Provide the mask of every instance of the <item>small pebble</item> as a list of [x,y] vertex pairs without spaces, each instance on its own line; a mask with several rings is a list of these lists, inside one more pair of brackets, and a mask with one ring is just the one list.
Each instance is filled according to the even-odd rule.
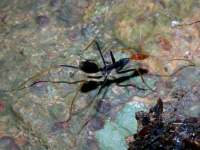
[[60,0],[51,0],[50,2],[50,6],[55,7],[59,6],[60,2]]
[[65,129],[69,127],[69,123],[66,121],[63,121],[59,122],[55,122],[52,128],[52,131],[55,132],[55,131]]
[[42,16],[37,16],[36,18],[36,22],[39,26],[40,27],[44,27],[48,25],[50,21],[48,17],[46,16],[44,16],[40,15]]
[[96,131],[103,128],[104,127],[104,123],[105,123],[103,119],[104,118],[98,117],[94,118],[89,122],[89,129],[92,131]]
[[174,19],[171,23],[171,27],[175,27],[181,24],[179,23],[181,22],[179,22],[175,20]]
[[9,136],[4,136],[0,138],[0,146],[2,149],[2,145],[4,145],[7,149],[12,150],[20,150],[20,148],[16,143],[14,139],[15,138],[13,138]]
[[104,114],[107,114],[111,109],[111,103],[110,102],[105,100],[100,100],[102,101],[99,101],[96,107],[97,112]]

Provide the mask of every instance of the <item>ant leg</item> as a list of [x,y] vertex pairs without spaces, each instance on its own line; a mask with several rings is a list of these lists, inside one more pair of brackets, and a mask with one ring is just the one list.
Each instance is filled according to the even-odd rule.
[[161,77],[172,77],[182,70],[188,67],[198,67],[195,63],[188,59],[172,59],[167,61],[171,62],[169,61],[174,61],[179,60],[186,61],[190,64],[182,66],[174,71],[173,73],[168,75],[154,74],[149,74],[151,75]]
[[107,80],[108,76],[109,75],[106,75],[102,84],[97,94],[98,96],[102,90],[106,85]]
[[86,59],[84,58],[85,61],[93,62],[97,61],[94,59]]
[[[86,50],[90,47],[91,47],[92,44],[95,43],[98,50],[99,51],[103,61],[103,64],[104,62],[107,63],[103,57],[101,48],[100,48],[99,44],[96,40],[96,38],[93,38],[89,43],[86,47],[85,45],[85,48],[82,50]],[[91,60],[91,61],[95,61],[96,60]],[[85,59],[87,60],[89,59]],[[90,58],[89,60],[90,62]],[[104,48],[104,50],[105,50],[105,49]],[[105,65],[106,64],[104,64],[104,65]]]
[[87,50],[95,41],[96,38],[94,38],[89,42],[90,43],[86,45],[88,46],[84,46],[86,47],[82,50]]
[[145,81],[143,77],[141,71],[140,73],[139,69],[136,70],[140,77],[142,81],[147,87],[147,88],[153,92],[157,92],[157,91],[152,89]]
[[10,89],[12,90],[7,90],[7,92],[14,92],[18,90],[22,90],[27,88],[30,87],[26,84],[29,82],[37,79],[41,76],[47,74],[48,74],[49,71],[53,69],[57,69],[56,68],[55,66],[51,66],[47,68],[42,70],[39,72],[35,74],[34,75],[23,82],[18,86],[15,88]]
[[175,27],[178,26],[189,26],[195,24],[200,23],[200,20],[196,20],[198,21],[195,21],[188,23],[176,24]]
[[139,90],[145,91],[149,89],[145,89],[138,86],[134,84],[116,84],[117,86],[122,87],[129,87],[130,86],[135,88]]
[[117,69],[117,73],[120,74],[121,74],[133,71],[136,71],[138,69],[128,69],[126,70],[118,71]]
[[111,50],[110,53],[111,59],[113,64],[116,62],[113,54]]
[[[86,109],[89,110],[87,109],[93,107],[95,103],[94,102],[99,99],[96,99],[96,98],[98,95],[97,93],[95,97],[94,95],[95,98],[89,102],[85,107],[80,109],[75,112],[73,112],[73,115],[77,115],[81,112],[85,111]],[[102,99],[105,97],[107,89],[108,89],[108,86],[105,87],[106,89],[103,94],[101,98]]]
[[[145,89],[138,86],[134,84],[124,84],[116,83],[116,85],[122,87],[126,87],[131,86],[139,90],[144,90],[142,91],[147,90],[149,89]],[[115,81],[115,79],[117,78],[113,77]]]
[[70,82],[66,81],[57,81],[43,80],[39,80],[34,82],[28,87],[31,87],[39,83],[54,83],[52,84],[56,83],[60,83],[71,84],[75,84],[83,82],[87,81],[86,80],[82,80]]
[[79,94],[79,90],[77,90],[74,97],[73,98],[70,106],[69,115],[68,119],[66,120],[67,122],[70,121],[73,115],[73,108],[76,98]]
[[69,111],[69,115],[67,119],[63,121],[56,122],[52,128],[54,130],[60,129],[64,129],[68,127],[68,122],[72,119],[73,115],[73,109],[74,103],[76,99],[77,95],[78,97],[79,91],[77,90],[74,97],[73,98],[70,105]]
[[[94,115],[93,115],[88,119],[86,121],[83,125],[78,132],[79,135],[82,131],[87,125],[97,114],[96,112]],[[96,99],[92,101],[91,101],[89,105],[88,104],[87,108],[90,107],[90,108],[93,107],[93,108],[95,107],[93,106],[97,104],[99,99],[98,98],[96,103],[94,103]],[[105,99],[103,98],[105,97],[108,87],[107,85],[105,92],[104,91],[103,95],[101,99]],[[96,94],[96,96],[97,96],[97,95]],[[85,109],[85,108],[84,107],[84,109]],[[89,111],[88,110],[88,112],[89,112]]]
[[62,64],[60,65],[56,65],[59,67],[66,67],[76,69],[81,69],[77,66],[75,66]]
[[[87,59],[83,58],[85,61],[93,62],[97,61],[94,59]],[[107,64],[109,64],[111,63],[105,60],[106,65]]]
[[140,76],[140,77],[142,81],[148,89],[154,92],[157,92],[151,88],[145,81],[142,75],[148,73],[148,70],[140,68],[138,69],[131,69],[119,72],[121,73],[125,73],[130,71],[134,71],[132,75],[133,77],[136,76]]
[[101,76],[89,76],[91,75],[87,76],[87,78],[99,79],[103,77]]
[[[87,50],[90,46],[91,48],[91,45],[95,43],[98,50],[99,51],[103,61],[103,62],[105,66],[105,62],[106,63],[104,58],[103,57],[100,46],[99,45],[97,41],[96,42],[96,38],[94,38],[89,42],[90,43],[86,45],[88,46],[84,46],[86,47],[82,50]],[[86,59],[84,60],[89,61],[94,61],[96,60]]]

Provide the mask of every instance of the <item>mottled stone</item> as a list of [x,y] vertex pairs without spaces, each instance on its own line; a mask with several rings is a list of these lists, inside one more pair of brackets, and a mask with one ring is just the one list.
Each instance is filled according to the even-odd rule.
[[[125,108],[126,103],[134,101],[134,96],[138,95],[144,98],[149,92],[142,92],[133,86],[127,87],[116,88],[116,95],[112,90],[114,86],[119,87],[113,83],[108,89],[103,89],[108,100],[97,103],[96,96],[99,86],[95,82],[93,91],[88,90],[87,93],[79,94],[82,83],[74,84],[56,84],[50,83],[40,84],[30,87],[29,85],[35,81],[45,79],[57,81],[72,81],[81,79],[88,80],[86,74],[78,70],[63,68],[46,69],[57,64],[66,64],[77,65],[82,59],[94,59],[101,66],[103,64],[99,54],[93,46],[84,51],[83,49],[95,36],[101,43],[106,61],[111,62],[110,56],[108,52],[112,50],[117,60],[125,57],[129,57],[133,52],[143,50],[149,52],[150,56],[143,61],[131,62],[126,69],[139,67],[138,63],[148,66],[148,70],[153,74],[163,74],[162,68],[166,60],[176,58],[182,58],[180,54],[184,51],[190,51],[191,59],[196,58],[199,62],[198,33],[198,24],[181,28],[171,28],[170,25],[173,20],[178,20],[180,24],[185,21],[196,20],[199,18],[198,2],[189,0],[185,0],[183,4],[181,0],[173,1],[163,1],[163,4],[157,1],[133,0],[111,0],[107,1],[77,0],[0,0],[0,65],[0,80],[1,85],[0,96],[0,117],[1,126],[0,131],[1,135],[8,135],[9,138],[2,138],[0,141],[0,149],[11,149],[10,144],[17,149],[16,142],[23,149],[28,149],[32,150],[41,149],[57,150],[61,149],[76,149],[84,144],[78,140],[78,138],[86,140],[92,135],[106,128],[107,129],[98,136],[99,140],[96,147],[95,139],[87,143],[93,150],[98,147],[113,150],[126,148],[124,141],[124,135],[127,135],[128,131],[134,132],[136,125],[134,121],[134,109]],[[194,106],[200,103],[197,102],[199,96],[197,88],[196,94],[186,95],[179,101],[183,100],[179,107],[186,109],[179,114],[199,115],[198,108]],[[192,70],[183,73],[187,78],[179,78],[180,86],[191,85],[189,88],[199,81],[199,74],[195,73],[192,78],[188,78],[193,72]],[[125,81],[123,84],[133,84],[141,87],[145,87],[140,77]],[[154,87],[154,80],[148,74],[143,76],[145,81],[150,87]],[[28,144],[17,142],[12,137],[18,138],[21,133],[28,139]],[[117,74],[114,70],[109,77],[109,80],[125,74]],[[69,122],[64,121],[68,115],[71,107],[73,115]],[[13,89],[17,87],[28,87],[23,89],[6,92],[4,91],[8,89]],[[173,82],[170,76],[167,80],[171,81],[172,85],[168,89],[173,89],[177,82]],[[76,135],[82,126],[83,129],[80,135]],[[109,118],[108,127],[103,122]],[[166,91],[166,88],[159,87],[156,89]],[[86,102],[93,102],[90,106],[86,106]],[[179,63],[171,62],[175,66],[179,66]],[[97,98],[102,99],[102,91]],[[168,92],[163,92],[163,97],[167,96]],[[159,37],[167,38],[165,40],[161,39],[159,44]],[[196,103],[189,103],[192,98]],[[88,118],[90,119],[87,125],[84,126]],[[74,73],[70,76],[68,70]],[[99,83],[103,83],[103,78],[101,78]],[[192,81],[193,82],[185,82],[185,79]],[[60,130],[58,132],[52,132],[52,126],[54,131]],[[162,49],[170,50],[162,52]],[[184,61],[179,61],[180,65]],[[180,76],[180,71],[176,77]],[[131,108],[138,105],[134,104]],[[131,47],[131,49],[122,49]]]
[[4,136],[0,138],[0,148],[4,149],[15,150],[20,150],[20,147],[16,144],[14,139],[11,137],[8,136]]
[[107,100],[108,101],[104,100],[100,100],[97,104],[96,108],[97,112],[104,114],[107,114],[111,109],[111,103]]
[[61,1],[59,0],[50,0],[50,6],[54,7],[58,7],[59,6]]
[[89,125],[89,129],[92,131],[95,131],[103,128],[104,124],[104,119],[101,117],[96,117],[94,118],[90,121],[88,127]]
[[47,26],[48,25],[50,21],[48,17],[43,15],[39,16],[37,16],[36,19],[36,23],[40,26],[38,27],[42,27],[42,28]]

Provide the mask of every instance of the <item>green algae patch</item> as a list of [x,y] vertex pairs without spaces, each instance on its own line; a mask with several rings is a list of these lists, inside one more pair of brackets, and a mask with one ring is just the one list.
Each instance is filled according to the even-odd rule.
[[111,150],[115,150],[119,149],[122,150],[126,150],[128,147],[124,138],[131,134],[136,132],[137,128],[137,122],[135,118],[135,112],[146,109],[144,105],[139,103],[135,103],[133,104],[126,104],[123,109],[119,112],[118,113],[114,122],[107,120],[104,126],[104,128],[96,132],[96,137],[99,144],[101,150],[107,150],[107,149]]

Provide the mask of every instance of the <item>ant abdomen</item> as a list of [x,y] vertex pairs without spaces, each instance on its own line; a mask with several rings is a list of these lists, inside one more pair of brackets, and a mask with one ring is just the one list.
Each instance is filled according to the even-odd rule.
[[100,70],[96,63],[92,62],[88,60],[80,62],[79,66],[80,70],[81,70],[86,73],[96,73],[100,71]]

